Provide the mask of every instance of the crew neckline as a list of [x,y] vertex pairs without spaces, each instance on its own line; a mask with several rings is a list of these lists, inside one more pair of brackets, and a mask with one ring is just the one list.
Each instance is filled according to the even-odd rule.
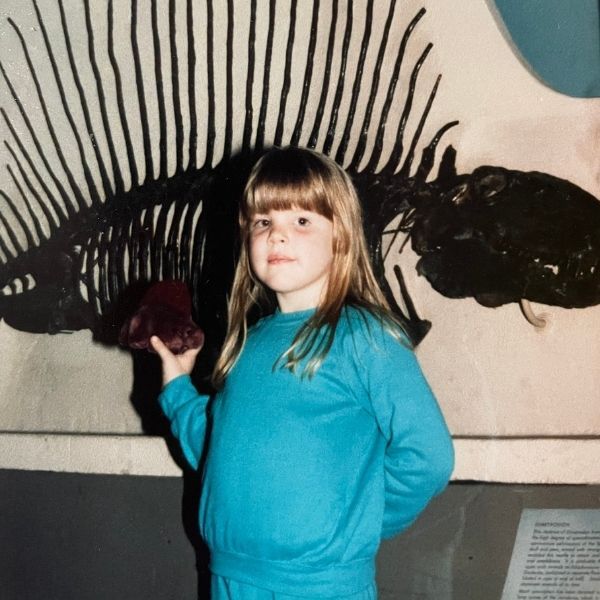
[[278,307],[272,315],[273,322],[278,323],[284,323],[286,324],[299,322],[307,320],[310,317],[316,312],[316,307],[311,308],[297,311],[282,312]]

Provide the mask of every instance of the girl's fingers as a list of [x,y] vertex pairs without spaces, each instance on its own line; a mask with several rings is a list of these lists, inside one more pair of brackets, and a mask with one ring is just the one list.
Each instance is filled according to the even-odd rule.
[[188,358],[186,357],[194,358],[198,355],[202,348],[203,347],[200,347],[196,348],[192,348],[185,351],[182,356]]
[[186,373],[191,373],[196,360],[197,356],[201,349],[200,347],[195,349],[189,349],[177,357],[179,365],[180,365]]
[[153,348],[159,356],[162,362],[163,380],[164,385],[176,377],[183,374],[190,374],[192,370],[199,352],[201,348],[190,349],[179,355],[174,355],[164,343],[156,336],[151,336],[150,341]]
[[195,360],[197,354],[201,351],[202,347],[188,349],[178,356],[174,354],[158,336],[151,336],[150,341],[153,348],[163,361],[172,359],[179,360]]

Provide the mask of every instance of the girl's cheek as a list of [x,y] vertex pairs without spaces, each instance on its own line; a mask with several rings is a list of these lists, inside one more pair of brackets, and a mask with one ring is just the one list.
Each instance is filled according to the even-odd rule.
[[307,236],[311,234],[311,228],[306,226],[302,227],[303,226],[297,226],[295,230],[299,235]]

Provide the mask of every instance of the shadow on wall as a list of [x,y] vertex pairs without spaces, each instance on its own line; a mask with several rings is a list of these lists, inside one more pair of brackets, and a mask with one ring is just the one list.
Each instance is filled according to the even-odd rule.
[[[197,360],[192,376],[196,388],[202,393],[209,394],[213,391],[209,381],[225,332],[226,296],[230,287],[237,254],[237,241],[236,237],[238,200],[256,156],[252,154],[234,156],[225,163],[207,180],[204,174],[198,178],[197,185],[201,188],[202,212],[190,233],[192,239],[200,227],[203,235],[202,252],[199,263],[203,269],[191,269],[188,279],[194,299],[196,320],[206,335],[206,342]],[[165,439],[171,455],[183,472],[183,491],[181,505],[182,522],[187,537],[195,552],[198,577],[198,598],[208,598],[210,593],[210,577],[208,569],[208,551],[199,533],[198,520],[201,469],[192,470],[183,456],[180,446],[171,433],[169,423],[156,400],[161,388],[161,367],[158,356],[145,350],[132,350],[133,382],[130,400],[139,417],[145,434],[161,436]],[[124,290],[110,313],[102,316],[102,326],[94,332],[97,341],[111,345],[115,343],[119,329],[125,317],[132,313],[149,284],[138,281]],[[158,201],[166,196],[177,197],[177,190],[166,192],[168,184],[183,185],[180,203],[184,203],[196,187],[184,189],[188,181],[179,182],[176,178],[162,183],[162,189],[156,191]],[[151,240],[160,248],[166,245],[168,254],[168,240],[152,231]]]
[[[198,598],[210,598],[210,577],[208,569],[209,555],[208,550],[199,533],[198,518],[202,469],[195,470],[191,468],[183,456],[180,446],[171,433],[169,423],[156,400],[161,388],[161,370],[158,357],[144,350],[132,351],[134,379],[130,400],[140,417],[144,433],[151,435],[158,435],[164,438],[173,459],[182,470],[183,476],[183,491],[181,497],[181,521],[187,538],[195,554],[197,576]],[[193,376],[198,388],[204,392],[209,393],[206,383],[207,375],[212,367],[211,361],[207,359],[206,354],[202,351]],[[205,461],[202,455],[201,464]]]

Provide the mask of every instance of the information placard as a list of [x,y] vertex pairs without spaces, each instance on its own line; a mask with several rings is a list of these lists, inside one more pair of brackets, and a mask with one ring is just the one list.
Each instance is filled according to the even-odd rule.
[[507,577],[501,600],[600,600],[600,509],[526,509],[522,513]]

